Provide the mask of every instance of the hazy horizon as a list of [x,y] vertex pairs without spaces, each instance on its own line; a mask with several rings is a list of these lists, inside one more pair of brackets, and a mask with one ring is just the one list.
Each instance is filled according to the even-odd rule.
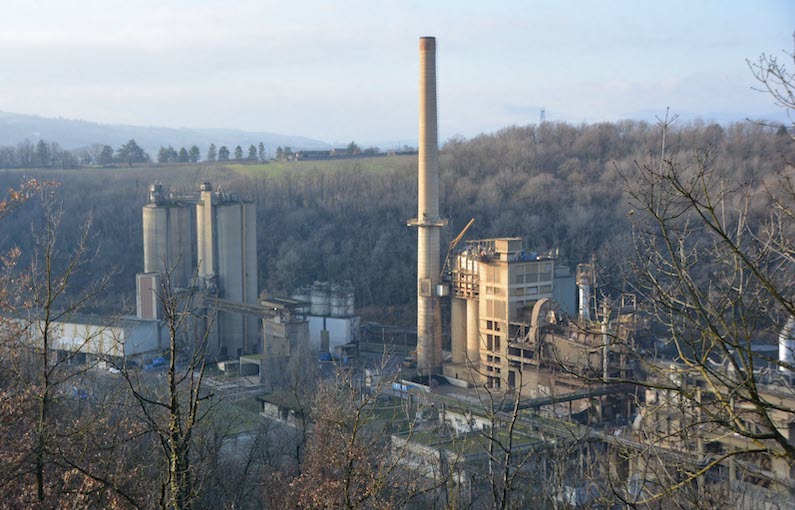
[[365,144],[416,140],[418,37],[436,35],[438,47],[440,141],[458,135],[469,137],[510,125],[536,123],[543,107],[548,121],[587,123],[628,119],[652,121],[668,107],[685,121],[699,118],[721,122],[751,118],[786,119],[768,95],[753,90],[755,82],[746,62],[766,53],[784,60],[793,47],[791,20],[795,18],[795,4],[781,0],[743,4],[716,2],[650,4],[617,1],[601,4],[522,2],[475,3],[361,2],[287,4],[241,0],[228,2],[179,0],[165,5],[155,2],[28,2],[10,0],[0,21],[0,65],[8,71],[0,84],[0,111],[109,124],[199,129],[232,129],[289,134],[333,143],[352,140]]

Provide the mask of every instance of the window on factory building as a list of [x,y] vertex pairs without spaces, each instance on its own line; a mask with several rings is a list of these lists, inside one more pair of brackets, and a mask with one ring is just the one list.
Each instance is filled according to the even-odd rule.
[[489,320],[487,320],[486,323],[486,329],[488,330],[492,330],[493,328],[493,321]]
[[486,337],[486,341],[487,349],[489,350],[493,350],[493,335],[489,334],[487,334]]
[[493,330],[496,331],[500,331],[500,322],[498,321],[494,321],[494,325]]
[[494,349],[495,351],[499,351],[501,348],[501,337],[498,335],[494,335]]
[[543,293],[547,293],[552,292],[552,286],[550,285],[544,285],[540,287],[540,291]]

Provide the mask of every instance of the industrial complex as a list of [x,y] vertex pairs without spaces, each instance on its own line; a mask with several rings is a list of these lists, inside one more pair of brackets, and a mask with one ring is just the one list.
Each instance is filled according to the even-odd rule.
[[[560,490],[552,496],[565,507],[598,506],[598,487],[622,486],[626,497],[641,501],[663,482],[654,462],[687,466],[675,478],[705,498],[730,499],[744,508],[794,508],[795,472],[784,459],[768,452],[738,456],[726,455],[734,449],[748,448],[749,438],[706,427],[698,438],[681,434],[701,419],[699,412],[667,390],[666,380],[687,381],[706,403],[721,389],[707,386],[697,371],[674,360],[653,359],[644,367],[637,360],[655,343],[634,295],[626,293],[608,299],[595,291],[596,279],[593,261],[571,268],[559,263],[555,253],[535,253],[519,236],[466,240],[466,227],[443,252],[440,233],[447,223],[440,213],[435,37],[420,38],[420,71],[417,217],[407,223],[417,229],[417,331],[360,324],[350,284],[322,282],[294,289],[289,297],[274,298],[258,289],[256,207],[233,192],[203,181],[195,193],[174,194],[159,183],[152,184],[142,212],[144,244],[143,272],[136,276],[136,314],[99,331],[90,321],[62,324],[56,349],[94,357],[147,362],[162,354],[169,333],[162,303],[165,296],[193,296],[193,323],[207,335],[201,346],[208,359],[238,363],[239,373],[258,377],[264,392],[280,388],[296,361],[340,362],[365,351],[405,355],[392,396],[434,409],[413,434],[395,433],[392,448],[412,454],[400,460],[429,479],[454,478],[459,496],[478,508],[477,489],[491,467],[488,450],[467,453],[453,469],[448,461],[461,446],[483,431],[516,434],[515,472],[555,472]],[[790,371],[760,366],[759,391],[778,404],[771,425],[795,445],[795,395]],[[781,336],[778,360],[785,366],[794,363],[795,322],[790,321]],[[521,453],[566,451],[566,459],[549,462],[540,453],[530,461]],[[735,415],[744,420],[743,403],[738,401]],[[644,455],[653,446],[656,456]]]

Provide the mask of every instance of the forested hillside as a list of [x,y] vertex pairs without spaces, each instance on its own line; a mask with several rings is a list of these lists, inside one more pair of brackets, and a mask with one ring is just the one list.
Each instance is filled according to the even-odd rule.
[[[0,172],[0,186],[4,189],[18,184],[24,175],[60,181],[58,191],[65,213],[61,232],[65,249],[89,214],[93,214],[93,233],[99,252],[92,266],[81,272],[76,287],[98,274],[116,271],[104,303],[105,311],[134,308],[134,274],[143,269],[141,207],[145,202],[147,185],[157,178],[177,192],[193,190],[204,177],[257,202],[260,288],[278,294],[314,280],[353,281],[359,306],[409,306],[415,298],[416,231],[406,226],[406,219],[416,215],[416,157],[402,157],[287,164],[280,172],[267,171],[269,165],[241,169],[208,164],[121,168]],[[659,158],[662,134],[658,126],[633,121],[577,126],[558,123],[509,128],[469,140],[453,139],[442,147],[441,172],[442,214],[451,220],[443,235],[444,246],[473,216],[477,220],[466,237],[522,236],[528,250],[558,250],[561,261],[574,265],[596,256],[605,280],[620,286],[620,273],[615,270],[626,252],[630,232],[629,211],[623,192],[636,167]],[[782,156],[793,158],[792,142],[785,131],[746,123],[726,127],[696,123],[676,127],[668,134],[666,155],[687,163],[698,150],[712,150],[711,166],[719,168],[728,184],[752,182],[762,187],[762,180],[782,167]],[[4,222],[0,250],[17,244],[26,256],[32,254],[31,223],[37,221],[37,208],[31,202]],[[767,203],[751,204],[763,213]]]

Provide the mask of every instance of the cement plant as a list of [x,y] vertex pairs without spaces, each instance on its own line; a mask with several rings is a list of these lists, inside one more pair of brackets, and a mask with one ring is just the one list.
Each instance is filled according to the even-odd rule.
[[[416,286],[416,322],[409,326],[363,316],[356,285],[344,280],[302,283],[282,294],[260,286],[262,234],[272,226],[258,222],[256,204],[244,198],[246,189],[229,189],[222,178],[197,179],[191,192],[176,191],[165,179],[149,181],[147,203],[140,204],[143,238],[142,264],[135,278],[135,316],[110,317],[74,314],[53,321],[51,330],[26,326],[27,342],[40,346],[44,333],[55,358],[117,380],[139,393],[183,368],[185,380],[202,375],[190,390],[196,409],[216,398],[254,403],[253,415],[271,428],[262,436],[239,431],[220,441],[218,464],[244,457],[263,441],[295,446],[294,470],[262,475],[270,480],[293,473],[281,486],[253,499],[316,508],[379,508],[379,496],[390,502],[383,508],[795,508],[795,317],[786,313],[791,293],[776,294],[785,312],[754,317],[779,337],[742,336],[740,330],[702,317],[729,317],[744,305],[726,300],[716,272],[709,291],[702,292],[686,270],[692,260],[725,246],[724,258],[756,268],[732,279],[732,290],[776,265],[781,273],[792,275],[791,223],[769,232],[767,248],[777,246],[783,258],[760,252],[755,260],[742,259],[747,240],[733,244],[731,231],[715,245],[677,243],[674,230],[656,238],[655,248],[671,248],[672,257],[647,258],[648,285],[607,286],[599,258],[562,258],[558,248],[527,246],[528,232],[506,231],[503,237],[473,238],[469,233],[483,218],[476,217],[453,232],[440,204],[446,193],[440,174],[437,97],[436,38],[419,39],[419,136],[415,218],[401,218],[404,228],[416,229],[416,280],[403,278],[402,287]],[[377,452],[302,445],[313,429],[328,438],[364,423],[323,422],[319,409],[329,414],[342,409],[372,417],[367,437]],[[302,479],[301,459],[334,465],[337,454],[363,465],[322,478]],[[713,227],[723,214],[697,196],[692,203]],[[288,488],[318,483],[315,504],[288,494]],[[634,202],[667,219],[680,211],[656,209],[658,196]],[[655,185],[663,187],[665,156],[649,167]],[[78,402],[91,399],[76,378],[66,395]],[[352,485],[335,485],[353,474],[364,477]],[[690,185],[672,180],[675,192]],[[635,219],[646,213],[635,205]]]

